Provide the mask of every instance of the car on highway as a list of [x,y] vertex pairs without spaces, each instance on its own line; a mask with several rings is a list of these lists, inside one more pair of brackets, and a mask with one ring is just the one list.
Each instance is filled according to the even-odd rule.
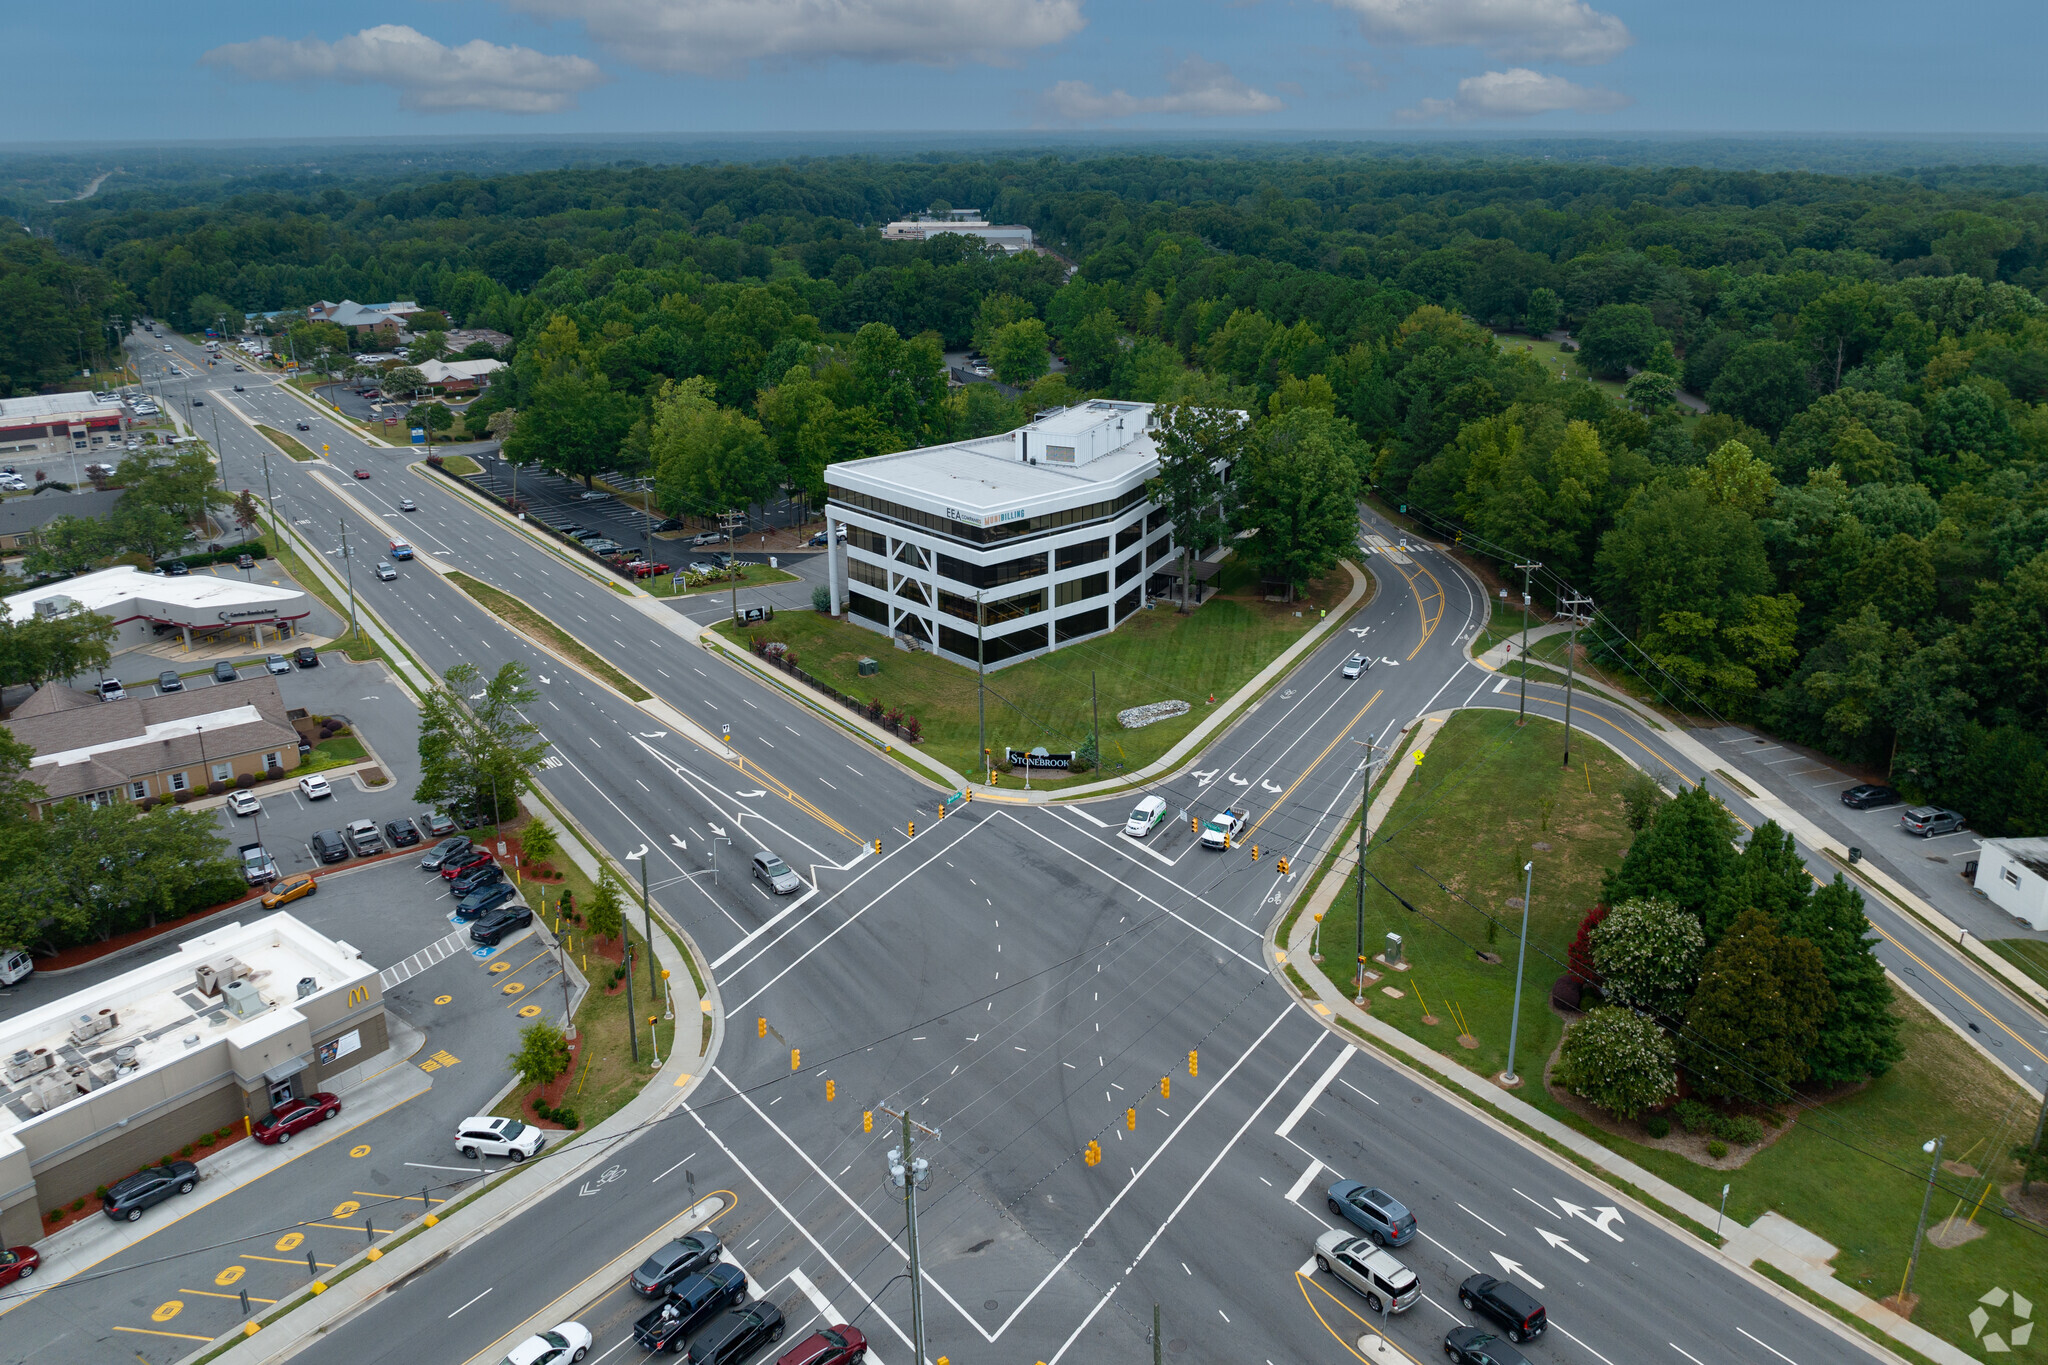
[[507,879],[503,868],[493,861],[487,861],[476,866],[454,879],[450,887],[450,893],[458,899],[484,887],[494,885]]
[[358,468],[353,471],[353,477],[359,480],[367,480],[371,478],[371,472],[365,469]]
[[443,878],[451,882],[475,868],[491,861],[492,855],[487,849],[472,845],[468,849],[453,851],[443,859],[439,869]]
[[709,1229],[702,1229],[671,1240],[648,1257],[631,1275],[630,1282],[636,1293],[648,1298],[662,1297],[688,1276],[695,1274],[718,1262],[721,1243],[717,1233]]
[[264,661],[265,671],[272,676],[281,676],[288,675],[292,670],[290,658],[282,654],[272,654],[267,656]]
[[515,899],[518,890],[510,883],[498,882],[477,889],[457,900],[455,904],[454,915],[458,920],[467,921],[478,920]]
[[333,794],[331,785],[324,776],[315,774],[300,778],[297,785],[300,796],[308,800],[317,800],[329,798]]
[[650,1352],[681,1353],[692,1333],[717,1311],[745,1301],[747,1289],[746,1274],[736,1265],[716,1261],[703,1272],[683,1280],[661,1302],[639,1318],[634,1325],[634,1341]]
[[311,431],[310,425],[307,421],[301,420],[296,423],[296,429],[300,431]]
[[1383,1245],[1400,1246],[1413,1239],[1418,1232],[1414,1214],[1399,1200],[1385,1191],[1356,1180],[1340,1180],[1329,1187],[1326,1196],[1330,1212],[1346,1219],[1360,1228],[1370,1238]]
[[732,1307],[713,1319],[690,1343],[687,1359],[689,1365],[736,1365],[751,1358],[762,1346],[779,1340],[786,1329],[784,1315],[778,1306],[765,1300]]
[[[240,383],[233,385],[233,391],[239,393],[245,391],[244,386]],[[241,369],[238,365],[237,369]]]
[[515,1345],[500,1365],[571,1365],[584,1359],[593,1341],[590,1331],[577,1322],[570,1321],[559,1324],[551,1330],[531,1336]]
[[457,1129],[455,1148],[466,1159],[475,1160],[482,1156],[499,1156],[521,1161],[542,1151],[548,1141],[545,1132],[516,1119],[487,1116],[472,1116],[461,1121]]
[[302,646],[294,651],[293,659],[297,667],[301,669],[311,669],[319,666],[319,656],[317,650],[309,646]]
[[1136,839],[1144,839],[1166,819],[1167,803],[1158,795],[1147,795],[1140,800],[1129,816],[1123,830],[1126,836]]
[[763,849],[752,857],[751,870],[754,878],[764,883],[774,894],[781,895],[793,894],[802,889],[804,884],[780,857]]
[[359,819],[348,824],[345,833],[349,845],[358,856],[372,856],[385,850],[380,831],[374,821],[367,819]]
[[[465,854],[473,847],[471,840],[465,836],[455,835],[441,839],[423,855],[419,865],[422,870],[437,871],[442,870],[450,860]],[[429,835],[437,832],[433,825],[433,816],[427,818]]]
[[429,837],[442,838],[454,834],[458,827],[453,819],[444,813],[437,811],[423,813],[419,822]]
[[417,504],[411,498],[401,498],[399,504],[400,510],[404,512],[413,512],[417,510]]
[[189,1194],[201,1179],[198,1167],[188,1160],[177,1160],[144,1170],[107,1186],[101,1200],[103,1212],[114,1221],[138,1221],[144,1210],[177,1194]]
[[406,542],[402,540],[393,540],[389,542],[389,557],[395,561],[413,560],[415,556],[413,548]]
[[1853,809],[1869,809],[1899,804],[1903,799],[1900,793],[1887,786],[1866,783],[1856,785],[1844,790],[1840,796],[1842,804]]
[[470,940],[481,945],[495,945],[514,930],[529,926],[533,920],[533,912],[529,907],[518,905],[503,905],[477,919],[470,929]]
[[1372,1313],[1405,1312],[1422,1298],[1420,1279],[1394,1255],[1376,1245],[1370,1238],[1358,1236],[1344,1228],[1324,1232],[1315,1239],[1314,1259],[1317,1269],[1336,1278],[1361,1295]]
[[300,873],[273,884],[271,891],[261,898],[261,904],[264,909],[275,909],[294,900],[314,894],[317,889],[317,880],[312,873]]
[[329,1092],[319,1092],[307,1097],[290,1099],[275,1107],[269,1115],[254,1121],[251,1132],[258,1142],[267,1145],[280,1145],[288,1142],[294,1134],[333,1117],[341,1111],[342,1103],[339,1097]]
[[260,799],[252,792],[245,790],[237,790],[230,793],[226,802],[227,809],[236,816],[252,816],[259,813],[262,808]]
[[420,842],[421,836],[415,822],[408,818],[400,818],[385,822],[383,829],[387,841],[393,849],[415,846]]
[[1900,818],[1901,826],[1908,832],[1928,838],[1961,830],[1965,824],[1965,817],[1956,811],[1928,806],[1910,808],[1902,813]]
[[310,849],[317,861],[323,864],[333,863],[347,859],[350,855],[349,846],[340,830],[321,830],[314,833],[308,841]]
[[1462,1283],[1459,1292],[1460,1303],[1468,1310],[1493,1319],[1505,1332],[1510,1341],[1519,1344],[1542,1334],[1547,1326],[1547,1315],[1543,1306],[1513,1283],[1481,1272],[1471,1275]]
[[1452,1328],[1446,1335],[1444,1342],[1445,1355],[1452,1365],[1528,1365],[1527,1358],[1515,1348],[1481,1328],[1465,1325]]
[[204,406],[204,400],[200,398],[194,397],[191,401],[191,406],[196,407]]
[[21,1246],[0,1250],[0,1287],[33,1276],[40,1264],[40,1254],[33,1247]]
[[398,576],[395,566],[389,562],[379,560],[374,567],[377,578],[381,581],[395,581]]
[[236,682],[239,676],[231,661],[226,660],[219,660],[214,666],[212,672],[216,684]]
[[1342,667],[1342,677],[1348,680],[1358,678],[1361,673],[1370,669],[1372,663],[1361,653],[1354,653],[1347,658]]
[[842,1323],[818,1330],[778,1358],[776,1365],[855,1365],[865,1359],[868,1348],[865,1336],[857,1327]]

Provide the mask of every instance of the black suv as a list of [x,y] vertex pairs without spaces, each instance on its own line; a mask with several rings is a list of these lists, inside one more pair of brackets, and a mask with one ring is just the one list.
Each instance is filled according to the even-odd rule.
[[728,1263],[714,1262],[708,1269],[681,1282],[661,1304],[649,1310],[635,1324],[634,1339],[647,1350],[679,1352],[693,1331],[716,1311],[745,1301],[747,1281],[743,1270]]
[[481,916],[471,928],[470,935],[472,941],[481,945],[496,945],[507,933],[532,924],[533,912],[529,907],[518,905],[504,905]]
[[1540,1335],[1547,1326],[1546,1309],[1512,1283],[1480,1272],[1469,1277],[1461,1284],[1459,1295],[1461,1304],[1468,1310],[1478,1312],[1500,1324],[1509,1340],[1518,1344]]
[[495,885],[507,879],[503,868],[495,862],[485,862],[455,878],[450,885],[451,893],[457,900],[485,887]]
[[338,829],[314,832],[309,841],[312,852],[323,865],[347,859],[350,855],[349,846]]
[[1527,1359],[1516,1349],[1480,1328],[1469,1326],[1457,1326],[1447,1333],[1444,1343],[1445,1356],[1455,1365],[1528,1365]]
[[386,822],[383,828],[388,842],[394,849],[416,845],[421,841],[419,832],[412,819],[402,818]]
[[721,1244],[718,1234],[707,1229],[672,1240],[650,1256],[631,1276],[631,1285],[637,1293],[650,1298],[663,1296],[681,1280],[717,1262]]
[[1897,791],[1886,786],[1871,784],[1858,784],[1841,792],[1840,799],[1844,805],[1853,809],[1868,809],[1898,804],[1903,800]]
[[147,1169],[112,1184],[102,1199],[103,1210],[109,1218],[119,1221],[135,1221],[141,1218],[143,1210],[169,1198],[174,1194],[188,1194],[195,1188],[200,1176],[196,1165],[189,1161],[178,1160],[162,1166]]
[[716,1318],[691,1342],[685,1359],[689,1365],[728,1365],[747,1360],[764,1344],[779,1340],[785,1329],[784,1315],[777,1306],[765,1300],[731,1308]]
[[316,649],[307,646],[300,647],[294,651],[294,661],[299,669],[310,669],[319,666],[319,656]]

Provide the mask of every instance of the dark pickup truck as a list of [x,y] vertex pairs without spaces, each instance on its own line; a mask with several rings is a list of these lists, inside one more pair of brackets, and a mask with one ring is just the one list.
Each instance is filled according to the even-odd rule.
[[744,1271],[731,1263],[717,1262],[685,1280],[635,1323],[634,1340],[648,1352],[682,1353],[691,1334],[724,1307],[745,1301],[747,1284]]

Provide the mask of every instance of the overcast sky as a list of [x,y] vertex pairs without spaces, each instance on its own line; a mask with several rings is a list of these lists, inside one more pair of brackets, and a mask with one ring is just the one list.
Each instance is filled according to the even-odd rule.
[[1965,0],[1950,6],[1853,0],[1074,0],[369,0],[346,5],[114,0],[110,5],[10,3],[0,21],[9,79],[0,88],[0,134],[7,142],[460,133],[646,133],[1114,128],[1373,131],[1417,126],[1496,130],[2042,133],[2048,120],[2038,80],[2044,28],[2040,0]]

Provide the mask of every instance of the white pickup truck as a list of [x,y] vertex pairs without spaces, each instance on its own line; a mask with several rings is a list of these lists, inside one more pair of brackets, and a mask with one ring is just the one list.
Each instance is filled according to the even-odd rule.
[[1218,850],[1227,850],[1243,832],[1247,826],[1249,818],[1247,811],[1236,808],[1226,808],[1208,821],[1203,827],[1200,838],[1203,847]]

